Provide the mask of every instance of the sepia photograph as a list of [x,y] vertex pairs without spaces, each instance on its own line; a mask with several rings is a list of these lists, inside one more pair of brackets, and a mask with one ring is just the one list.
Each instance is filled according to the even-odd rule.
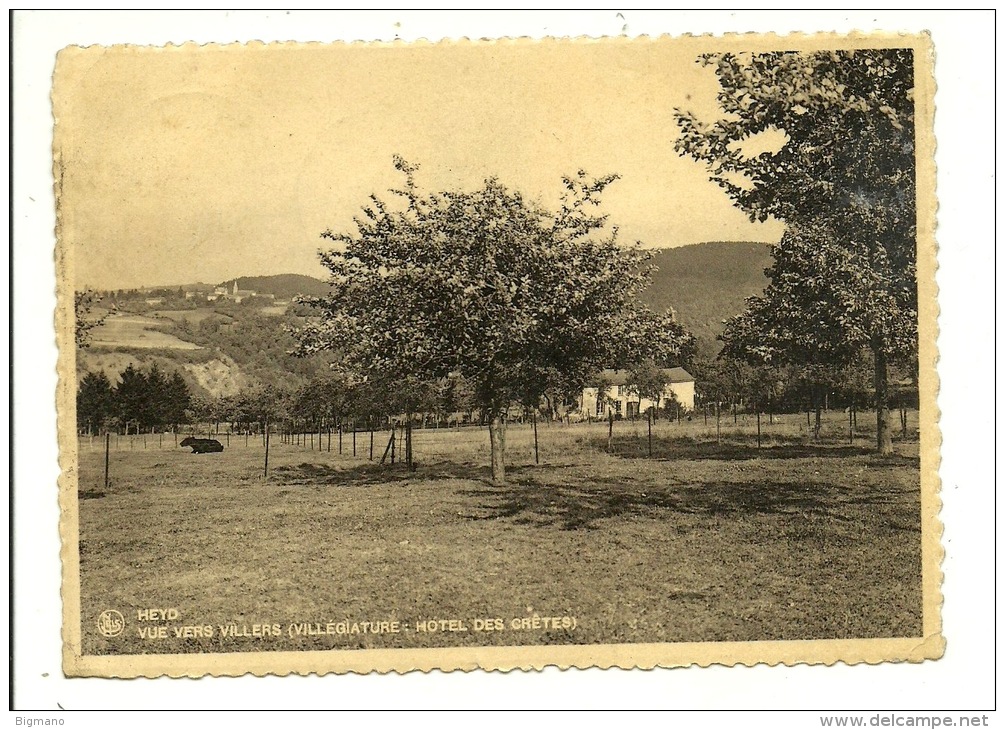
[[841,38],[607,39],[394,44],[66,48],[57,60],[53,92],[62,312],[62,448],[66,537],[76,556],[79,604],[66,603],[67,673],[207,672],[193,655],[229,655],[217,669],[242,668],[238,653],[302,652],[319,666],[355,670],[426,660],[392,650],[428,649],[438,665],[469,661],[463,649],[513,647],[476,660],[483,667],[598,663],[613,646],[619,667],[796,656],[804,661],[933,659],[940,653],[936,479],[922,464],[935,458],[931,47],[924,35]]
[[780,725],[987,724],[993,626],[993,410],[979,395],[994,378],[989,318],[993,305],[993,164],[980,150],[990,128],[979,13],[860,11],[496,11],[17,11],[11,14],[11,300],[10,705],[23,725],[73,709],[601,708],[804,711],[763,715]]

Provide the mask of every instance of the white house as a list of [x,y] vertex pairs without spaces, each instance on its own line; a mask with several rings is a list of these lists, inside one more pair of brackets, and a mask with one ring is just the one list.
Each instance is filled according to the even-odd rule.
[[[584,388],[580,407],[581,415],[585,418],[607,418],[609,409],[613,412],[615,417],[631,418],[645,412],[656,404],[652,399],[640,398],[628,382],[628,370],[604,370],[602,376],[610,385],[604,398],[598,398],[598,388],[592,387]],[[668,382],[663,397],[659,403],[659,407],[666,407],[674,398],[686,409],[693,410],[695,406],[695,382],[693,376],[680,367],[662,369]]]

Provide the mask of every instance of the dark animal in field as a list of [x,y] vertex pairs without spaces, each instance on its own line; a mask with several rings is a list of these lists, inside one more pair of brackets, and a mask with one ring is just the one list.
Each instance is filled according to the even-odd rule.
[[191,446],[193,453],[197,454],[218,452],[222,452],[224,448],[220,442],[214,439],[208,439],[188,437],[181,441],[179,445],[183,447]]

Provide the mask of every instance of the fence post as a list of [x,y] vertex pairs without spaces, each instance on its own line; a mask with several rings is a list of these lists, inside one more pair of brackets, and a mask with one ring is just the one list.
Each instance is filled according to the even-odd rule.
[[716,441],[717,445],[721,445],[721,408],[720,403],[717,399],[716,404]]
[[760,449],[761,447],[761,418],[760,409],[758,406],[757,413],[757,448]]
[[535,460],[535,464],[539,464],[539,453],[538,430],[537,419],[536,415],[537,411],[535,409],[532,415],[533,423],[534,445]]
[[110,438],[110,433],[106,432],[105,447],[104,474],[104,486],[107,491],[109,485],[109,460]]
[[380,460],[382,466],[390,453],[391,463],[392,465],[394,462],[394,456],[396,436],[394,425],[392,423],[391,427],[389,440],[384,452]]
[[853,405],[849,405],[848,412],[849,445],[854,443],[853,409]]
[[268,478],[269,455],[270,437],[268,420],[265,423],[265,432],[264,436],[265,446],[264,469],[264,479]]

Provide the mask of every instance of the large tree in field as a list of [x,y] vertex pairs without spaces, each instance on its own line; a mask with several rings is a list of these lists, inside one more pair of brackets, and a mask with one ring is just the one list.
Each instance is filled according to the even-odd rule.
[[890,362],[914,358],[917,345],[916,220],[914,98],[914,62],[912,49],[864,49],[806,53],[710,54],[699,61],[715,69],[721,89],[717,99],[722,116],[710,122],[688,112],[678,112],[678,151],[706,163],[710,176],[752,220],[781,219],[788,227],[767,272],[772,281],[763,296],[750,299],[747,312],[730,323],[725,335],[728,347],[768,363],[850,362],[865,348],[873,356],[878,449],[885,454],[893,450],[887,401]]
[[564,179],[565,189],[559,211],[550,213],[492,178],[472,192],[422,193],[415,183],[416,167],[396,157],[395,166],[406,178],[395,205],[374,197],[351,233],[324,233],[338,248],[322,254],[322,263],[331,273],[331,294],[312,301],[322,320],[300,332],[303,350],[339,349],[351,369],[365,376],[431,379],[461,377],[473,392],[473,400],[488,418],[493,482],[502,483],[505,477],[505,425],[508,406],[538,397],[555,386],[553,373],[561,373],[566,386],[582,386],[596,370],[609,366],[619,350],[618,334],[637,306],[633,293],[646,282],[645,254],[636,247],[622,247],[597,209],[602,191],[616,176],[593,180],[583,173]]

